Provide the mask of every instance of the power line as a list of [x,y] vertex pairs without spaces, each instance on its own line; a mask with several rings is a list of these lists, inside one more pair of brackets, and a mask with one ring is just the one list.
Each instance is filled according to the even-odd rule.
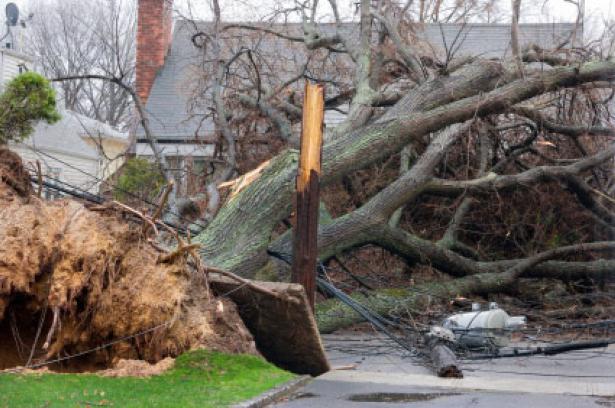
[[[43,181],[43,186],[49,189],[61,192],[65,194],[97,204],[103,204],[108,201],[104,197],[90,193],[87,191],[56,178],[47,175],[43,177],[54,181],[54,183]],[[160,226],[166,225],[178,231],[183,235],[185,234],[180,227],[171,222],[166,221],[156,220],[156,224]],[[30,177],[31,181],[37,184],[39,183],[38,177],[31,175]],[[190,231],[197,234],[201,231]],[[63,188],[61,185],[68,186]]]
[[[35,147],[21,143],[24,146],[34,151],[38,154],[40,154],[58,162],[91,178],[102,184],[108,185],[114,190],[119,191],[156,208],[159,205],[135,194],[116,185],[112,185],[105,180],[87,172],[84,170],[50,154],[40,150]],[[168,213],[172,214],[179,218],[179,219],[196,225],[203,229],[207,228],[206,226],[195,221],[193,222],[185,218],[184,216],[169,209]]]
[[[415,352],[415,357],[421,355],[414,347],[409,346],[409,343],[393,334],[386,326],[396,327],[409,332],[420,333],[425,332],[412,327],[394,322],[372,310],[367,306],[360,303],[333,285],[327,275],[325,266],[319,262],[319,270],[314,272],[324,277],[317,277],[317,284],[320,289],[329,293],[362,317],[378,331],[383,333],[404,349]],[[488,353],[488,349],[479,354],[469,355],[465,354],[465,359],[476,360],[488,360],[496,358],[513,357],[525,357],[533,355],[543,355],[550,356],[570,351],[577,350],[606,347],[615,343],[615,338],[607,338],[593,341],[557,343],[538,347],[524,349],[516,348],[510,351]],[[573,330],[597,328],[605,328],[608,332],[611,325],[615,325],[615,319],[594,322],[569,324],[558,328],[521,330],[504,329],[503,332],[519,331],[525,333],[532,331],[541,332],[545,334],[562,333],[568,330]],[[290,265],[292,264],[292,255],[269,250],[268,253]],[[415,292],[428,295],[447,300],[448,298],[421,290],[415,290]],[[462,354],[470,352],[470,350],[458,344],[457,354]],[[453,331],[468,331],[489,332],[490,329],[478,329],[457,330]]]

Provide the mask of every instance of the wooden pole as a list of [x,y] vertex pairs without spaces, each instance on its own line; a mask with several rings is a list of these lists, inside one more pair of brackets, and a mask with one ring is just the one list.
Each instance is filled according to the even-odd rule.
[[305,290],[309,302],[313,311],[316,285],[317,241],[319,206],[319,178],[321,170],[321,160],[324,113],[324,90],[322,86],[307,82],[305,88],[299,165],[296,184],[295,223],[293,241],[293,251],[292,282],[302,284]]
[[449,378],[463,378],[463,373],[454,353],[446,343],[436,338],[431,338],[427,340],[427,344],[432,365],[438,377]]

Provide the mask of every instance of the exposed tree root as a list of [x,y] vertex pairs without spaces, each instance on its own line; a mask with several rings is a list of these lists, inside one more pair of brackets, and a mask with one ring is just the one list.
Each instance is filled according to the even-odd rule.
[[54,306],[53,311],[53,318],[52,322],[51,327],[47,335],[46,340],[43,346],[43,349],[46,350],[48,349],[52,338],[56,330],[58,324],[59,318],[59,308]]
[[[206,280],[196,278],[188,259],[195,254],[193,246],[187,245],[184,250],[158,263],[160,251],[152,246],[138,225],[132,225],[121,219],[116,212],[89,211],[80,203],[70,200],[47,202],[33,196],[29,179],[18,156],[3,148],[0,152],[2,182],[0,186],[0,369],[26,364],[28,355],[19,357],[16,344],[23,343],[21,349],[33,350],[32,365],[62,357],[85,353],[80,359],[70,359],[55,368],[89,369],[108,366],[117,359],[140,359],[156,361],[168,356],[172,357],[190,348],[203,347],[230,352],[256,353],[252,337],[243,324],[233,303],[223,298],[210,299]],[[35,342],[45,333],[45,342]],[[10,325],[12,314],[14,325]]]

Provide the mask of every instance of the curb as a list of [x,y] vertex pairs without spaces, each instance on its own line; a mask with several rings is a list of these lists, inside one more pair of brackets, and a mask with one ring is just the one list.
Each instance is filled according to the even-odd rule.
[[263,408],[291,394],[311,381],[312,377],[307,375],[304,375],[283,384],[263,393],[260,395],[249,400],[232,405],[231,408]]

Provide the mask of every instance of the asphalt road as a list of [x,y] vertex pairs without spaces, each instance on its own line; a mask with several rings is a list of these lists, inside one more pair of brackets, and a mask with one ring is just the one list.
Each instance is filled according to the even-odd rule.
[[399,407],[484,407],[495,408],[518,407],[556,408],[615,407],[615,348],[573,352],[549,357],[542,356],[475,362],[463,365],[465,379],[441,379],[401,351],[387,340],[372,336],[348,336],[326,336],[324,341],[332,365],[339,368],[317,378],[285,401],[278,403],[275,407]]

